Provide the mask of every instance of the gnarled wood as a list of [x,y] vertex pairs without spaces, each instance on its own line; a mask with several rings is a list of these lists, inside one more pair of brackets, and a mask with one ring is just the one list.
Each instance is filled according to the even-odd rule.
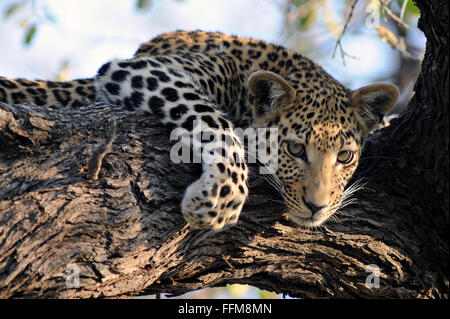
[[[51,111],[32,105],[0,105],[0,297],[49,297],[54,298],[115,297],[162,292],[178,294],[205,287],[220,286],[230,283],[246,283],[262,288],[301,297],[401,297],[448,298],[448,267],[449,263],[448,162],[448,7],[445,1],[417,1],[422,13],[420,24],[428,39],[427,50],[416,88],[416,93],[406,113],[389,127],[374,134],[370,140],[357,175],[368,182],[366,190],[357,193],[358,203],[347,207],[339,214],[340,223],[330,222],[318,229],[306,230],[293,225],[283,213],[274,190],[259,176],[253,175],[250,181],[250,196],[237,225],[219,233],[191,230],[185,223],[179,209],[180,199],[185,188],[200,175],[200,165],[174,164],[169,159],[169,132],[151,116],[128,112],[110,105],[98,104],[74,110]],[[380,272],[380,287],[369,289],[366,285],[368,265],[376,265]],[[67,286],[68,270],[74,265],[80,270],[80,287]]]

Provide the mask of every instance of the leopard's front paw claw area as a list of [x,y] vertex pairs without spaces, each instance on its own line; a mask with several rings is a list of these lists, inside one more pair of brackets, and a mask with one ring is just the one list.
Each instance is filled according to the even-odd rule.
[[226,225],[231,225],[237,222],[241,211],[247,197],[248,191],[246,184],[246,175],[242,173],[239,177],[232,173],[228,176],[222,176],[209,172],[205,172],[200,179],[195,182],[188,187],[183,198],[181,206],[183,215],[192,228],[199,229],[221,229]]

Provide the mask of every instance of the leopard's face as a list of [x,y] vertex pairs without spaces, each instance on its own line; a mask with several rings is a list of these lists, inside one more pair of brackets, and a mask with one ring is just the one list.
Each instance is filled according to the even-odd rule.
[[280,116],[280,139],[278,157],[278,167],[276,175],[282,186],[281,190],[290,218],[299,224],[306,226],[317,226],[321,224],[334,214],[341,205],[345,197],[344,189],[357,167],[362,145],[361,146],[362,137],[355,118],[350,114],[341,115],[346,117],[345,124],[331,120],[324,120],[318,112],[310,120],[299,125],[286,118],[284,114]]
[[[354,187],[345,188],[356,169],[364,142],[370,131],[375,128],[381,118],[395,103],[397,96],[396,88],[384,85],[377,85],[367,89],[368,87],[352,92],[341,86],[322,88],[318,91],[309,89],[303,90],[295,89],[286,81],[277,75],[263,71],[250,76],[248,83],[254,115],[257,127],[278,127],[278,166],[275,175],[271,177],[273,186],[282,194],[287,208],[288,216],[299,225],[311,227],[321,225],[337,211],[354,191]],[[269,140],[266,145],[269,148]]]

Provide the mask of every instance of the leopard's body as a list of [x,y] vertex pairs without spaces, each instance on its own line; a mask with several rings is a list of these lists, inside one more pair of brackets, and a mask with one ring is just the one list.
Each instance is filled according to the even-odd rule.
[[[193,143],[194,152],[202,153],[203,175],[186,190],[181,206],[184,217],[193,228],[218,228],[236,223],[248,193],[247,182],[248,168],[244,161],[245,153],[243,142],[235,132],[235,128],[276,128],[278,135],[277,169],[271,180],[285,200],[289,217],[298,224],[306,226],[318,226],[336,212],[345,196],[344,189],[356,168],[366,138],[396,102],[398,91],[393,85],[378,84],[351,91],[334,79],[315,63],[295,52],[267,42],[202,31],[178,31],[159,36],[142,45],[131,60],[112,60],[101,67],[95,79],[86,79],[67,82],[58,82],[0,79],[0,100],[7,103],[19,103],[27,101],[46,106],[59,105],[73,107],[80,105],[86,99],[92,101],[107,101],[134,110],[141,110],[154,114],[168,127],[187,129],[194,141],[200,137],[194,135],[194,126],[198,124],[219,138],[206,147],[207,143]],[[214,144],[225,139],[228,143]]]

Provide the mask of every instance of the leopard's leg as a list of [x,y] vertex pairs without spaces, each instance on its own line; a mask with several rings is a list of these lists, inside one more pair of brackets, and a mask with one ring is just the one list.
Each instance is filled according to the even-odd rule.
[[[202,90],[190,74],[181,69],[176,72],[152,58],[136,58],[131,60],[115,60],[101,67],[96,79],[98,90],[105,100],[124,106],[129,109],[139,109],[154,114],[165,124],[171,128],[177,128],[187,131],[192,141],[191,146],[194,154],[201,154],[203,172],[199,179],[189,186],[186,190],[181,203],[181,209],[184,217],[191,227],[198,229],[220,229],[227,225],[236,223],[248,194],[247,181],[248,169],[244,159],[244,149],[231,123]],[[203,140],[205,134],[197,134],[195,128],[199,126],[203,127],[208,136],[206,141]]]
[[[230,126],[226,131],[214,132],[218,134],[218,138],[214,141],[207,142],[203,142],[201,151],[203,172],[200,178],[187,188],[183,198],[181,206],[185,219],[195,228],[205,228],[220,229],[226,225],[230,225],[237,222],[241,211],[247,197],[248,191],[247,185],[248,169],[245,162],[244,149],[236,136]],[[194,145],[194,153],[199,148]],[[224,137],[225,142],[221,141]]]

